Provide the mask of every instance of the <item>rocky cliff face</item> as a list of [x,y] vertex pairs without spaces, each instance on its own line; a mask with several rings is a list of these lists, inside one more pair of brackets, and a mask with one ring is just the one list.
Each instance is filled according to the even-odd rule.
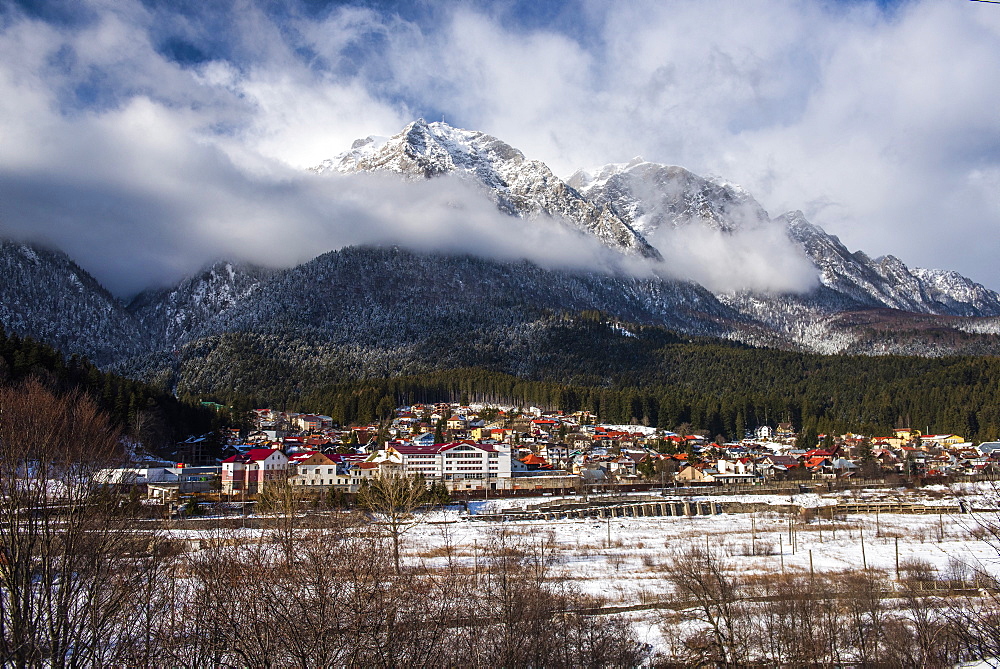
[[[356,141],[352,149],[313,168],[318,173],[392,172],[411,179],[453,174],[475,181],[501,210],[513,215],[527,217],[545,214],[563,217],[614,249],[656,260],[660,255],[655,241],[662,230],[697,226],[730,235],[770,226],[779,226],[813,263],[823,290],[798,298],[781,295],[781,301],[797,301],[796,312],[803,306],[834,312],[850,308],[887,308],[920,313],[962,316],[1000,316],[1000,296],[952,271],[911,269],[891,255],[873,261],[861,251],[852,253],[835,237],[807,221],[801,212],[790,212],[772,220],[752,195],[737,185],[698,176],[683,168],[647,162],[637,158],[626,164],[609,164],[592,171],[578,171],[564,182],[556,177],[543,162],[527,159],[522,152],[487,134],[419,120],[391,138],[371,137]],[[774,296],[758,295],[754,298],[768,303]],[[734,305],[733,296],[718,296]]]
[[769,220],[768,214],[747,192],[736,186],[702,178],[681,167],[656,164],[637,158],[627,164],[609,164],[592,172],[578,171],[568,180],[569,184],[597,206],[608,207],[642,235],[649,236],[664,227],[676,228],[691,225],[698,225],[725,232],[733,232],[766,224]]

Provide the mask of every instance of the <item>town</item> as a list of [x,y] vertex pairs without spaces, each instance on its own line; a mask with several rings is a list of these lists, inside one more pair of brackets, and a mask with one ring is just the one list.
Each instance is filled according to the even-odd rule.
[[[359,576],[356,562],[339,553],[334,560],[347,579],[441,579],[441,583],[502,581],[507,557],[516,555],[518,587],[539,584],[532,598],[569,583],[572,598],[540,616],[558,621],[567,609],[586,634],[619,634],[621,656],[606,663],[735,664],[757,657],[785,658],[791,665],[808,664],[816,652],[822,665],[836,665],[846,658],[914,658],[909,666],[934,666],[991,652],[972,648],[995,635],[994,618],[978,619],[976,612],[997,610],[993,563],[1000,442],[968,443],[961,436],[899,427],[886,435],[803,435],[788,423],[759,427],[737,442],[714,439],[687,424],[671,432],[637,425],[607,425],[590,413],[438,402],[397,408],[391,420],[353,427],[336,427],[329,416],[257,409],[248,432],[230,431],[221,462],[210,465],[155,466],[151,463],[103,472],[106,478],[175,510],[162,535],[182,547],[188,560],[241,571],[276,560],[272,548],[281,549],[289,574],[299,575],[299,553],[313,555],[314,542],[371,540],[364,559],[378,567]],[[413,601],[424,607],[444,605],[424,585]],[[192,457],[203,456],[204,438],[190,438],[183,446]],[[224,586],[208,598],[236,607],[232,589]],[[475,603],[502,597],[487,584]],[[264,569],[260,578],[279,578],[279,571]],[[811,643],[798,639],[805,628]]]
[[217,492],[229,497],[253,498],[270,483],[284,482],[303,495],[358,492],[368,479],[386,475],[416,477],[460,499],[610,489],[637,491],[670,486],[760,485],[783,481],[857,483],[874,481],[968,481],[1000,474],[1000,442],[969,443],[956,434],[927,434],[912,428],[897,428],[888,435],[818,435],[806,438],[787,423],[759,427],[737,442],[724,442],[684,424],[675,432],[634,425],[601,425],[598,417],[585,412],[564,413],[533,407],[522,409],[475,404],[441,403],[412,405],[398,409],[391,421],[347,428],[335,427],[329,416],[262,409],[252,411],[253,424],[248,433],[226,432],[225,457],[206,464],[199,437],[180,444],[193,463],[133,463],[108,474],[109,481],[145,486],[151,496],[168,502],[183,494]]

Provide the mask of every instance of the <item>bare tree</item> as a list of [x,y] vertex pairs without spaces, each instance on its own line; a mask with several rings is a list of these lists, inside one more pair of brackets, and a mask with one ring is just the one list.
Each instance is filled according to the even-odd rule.
[[392,542],[393,562],[396,575],[401,573],[400,547],[403,535],[411,529],[425,520],[425,515],[419,512],[420,507],[429,501],[429,494],[424,480],[394,473],[381,473],[371,479],[368,484],[360,489],[358,496],[359,505],[371,514],[380,527],[384,528]]
[[741,601],[739,580],[730,574],[718,556],[692,542],[685,548],[674,555],[673,567],[666,577],[677,595],[695,604],[691,610],[695,618],[707,626],[711,639],[708,645],[712,652],[705,660],[728,664],[745,662],[747,658],[748,625],[749,621],[746,608]]
[[[955,599],[948,602],[947,615],[960,635],[963,643],[972,652],[969,659],[1000,658],[1000,585],[1000,580],[981,564],[974,560],[965,566],[972,581],[969,585],[979,589],[979,596]],[[1000,558],[1000,510],[1000,487],[995,481],[991,481],[983,497],[986,506],[993,510],[976,512],[960,516],[960,521],[971,536],[978,539],[990,547],[995,554]],[[959,495],[960,502],[967,511],[974,511],[975,498]]]
[[101,485],[99,471],[118,461],[121,451],[118,433],[88,397],[77,392],[58,397],[34,380],[15,388],[0,388],[0,636],[3,661],[20,666],[45,664],[53,666],[114,663],[149,639],[142,631],[122,622],[140,615],[150,601],[139,600],[133,595],[148,592],[148,575],[155,565],[149,550],[151,536],[134,530],[130,512],[119,498]]
[[285,560],[289,565],[295,560],[297,539],[297,516],[300,510],[302,499],[286,477],[282,480],[266,482],[258,498],[257,509],[269,519],[270,532],[272,540],[282,547]]

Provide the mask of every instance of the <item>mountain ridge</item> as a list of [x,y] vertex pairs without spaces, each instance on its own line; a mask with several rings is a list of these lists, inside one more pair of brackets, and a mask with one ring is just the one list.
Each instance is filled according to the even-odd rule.
[[[272,269],[231,261],[219,261],[169,287],[144,291],[125,306],[63,253],[11,242],[0,244],[0,271],[7,280],[0,288],[0,321],[11,332],[36,337],[99,363],[149,376],[168,368],[181,377],[193,360],[207,360],[242,336],[260,350],[288,350],[288,364],[358,373],[426,371],[428,364],[463,366],[494,363],[506,372],[531,374],[559,352],[547,350],[560,326],[584,313],[599,313],[624,338],[630,323],[753,345],[825,353],[1000,354],[1000,296],[952,270],[911,269],[893,255],[875,259],[847,247],[796,211],[771,218],[750,193],[735,185],[699,176],[683,168],[637,160],[559,179],[542,163],[487,134],[419,121],[389,139],[367,138],[314,169],[318,177],[382,170],[416,181],[448,174],[475,182],[500,210],[519,217],[560,216],[626,258],[637,259],[655,270],[644,276],[583,270],[549,270],[527,260],[503,261],[470,255],[410,251],[396,247],[344,247],[290,268]],[[663,254],[645,236],[662,241],[661,231],[702,229],[732,239],[756,229],[779,229],[816,271],[816,285],[801,292],[715,291],[657,270]]]

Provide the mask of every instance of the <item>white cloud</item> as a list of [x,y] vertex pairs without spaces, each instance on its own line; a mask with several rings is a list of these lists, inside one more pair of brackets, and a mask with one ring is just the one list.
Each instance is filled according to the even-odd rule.
[[[529,252],[551,228],[498,219],[450,182],[421,189],[364,180],[321,188],[298,168],[318,163],[367,134],[392,134],[415,116],[445,113],[452,123],[492,133],[559,172],[639,156],[740,182],[774,214],[798,208],[850,245],[876,255],[893,252],[909,264],[957,269],[996,289],[1000,138],[1000,10],[976,3],[912,0],[886,12],[871,4],[684,2],[580,3],[581,34],[516,27],[500,9],[435,4],[434,20],[417,23],[369,9],[337,6],[321,19],[295,14],[280,21],[252,3],[205,20],[129,2],[91,2],[97,21],[63,27],[11,17],[0,35],[0,230],[50,238],[119,291],[135,289],[142,281],[170,279],[213,256],[233,252],[283,263],[346,244],[389,239],[416,245],[436,234],[461,250],[489,249],[514,256]],[[739,244],[686,232],[660,244],[682,250],[674,266],[696,259],[691,271],[710,285],[729,286],[732,274],[697,273],[718,256],[742,261],[739,281],[781,289],[783,278],[799,276],[798,264],[760,275],[766,250],[783,242],[766,236]],[[219,38],[229,45],[199,64],[179,65],[157,51],[165,34],[196,42]],[[260,239],[310,238],[311,243],[269,252]],[[514,243],[491,227],[513,226],[526,242]],[[570,256],[594,253],[572,237]],[[462,201],[469,216],[444,203]]]
[[799,293],[816,286],[818,282],[817,272],[799,248],[792,244],[782,229],[776,226],[764,226],[728,233],[694,225],[673,229],[661,228],[655,232],[650,240],[663,255],[666,271],[673,276],[694,280],[714,292],[730,293],[744,290],[772,293]]

